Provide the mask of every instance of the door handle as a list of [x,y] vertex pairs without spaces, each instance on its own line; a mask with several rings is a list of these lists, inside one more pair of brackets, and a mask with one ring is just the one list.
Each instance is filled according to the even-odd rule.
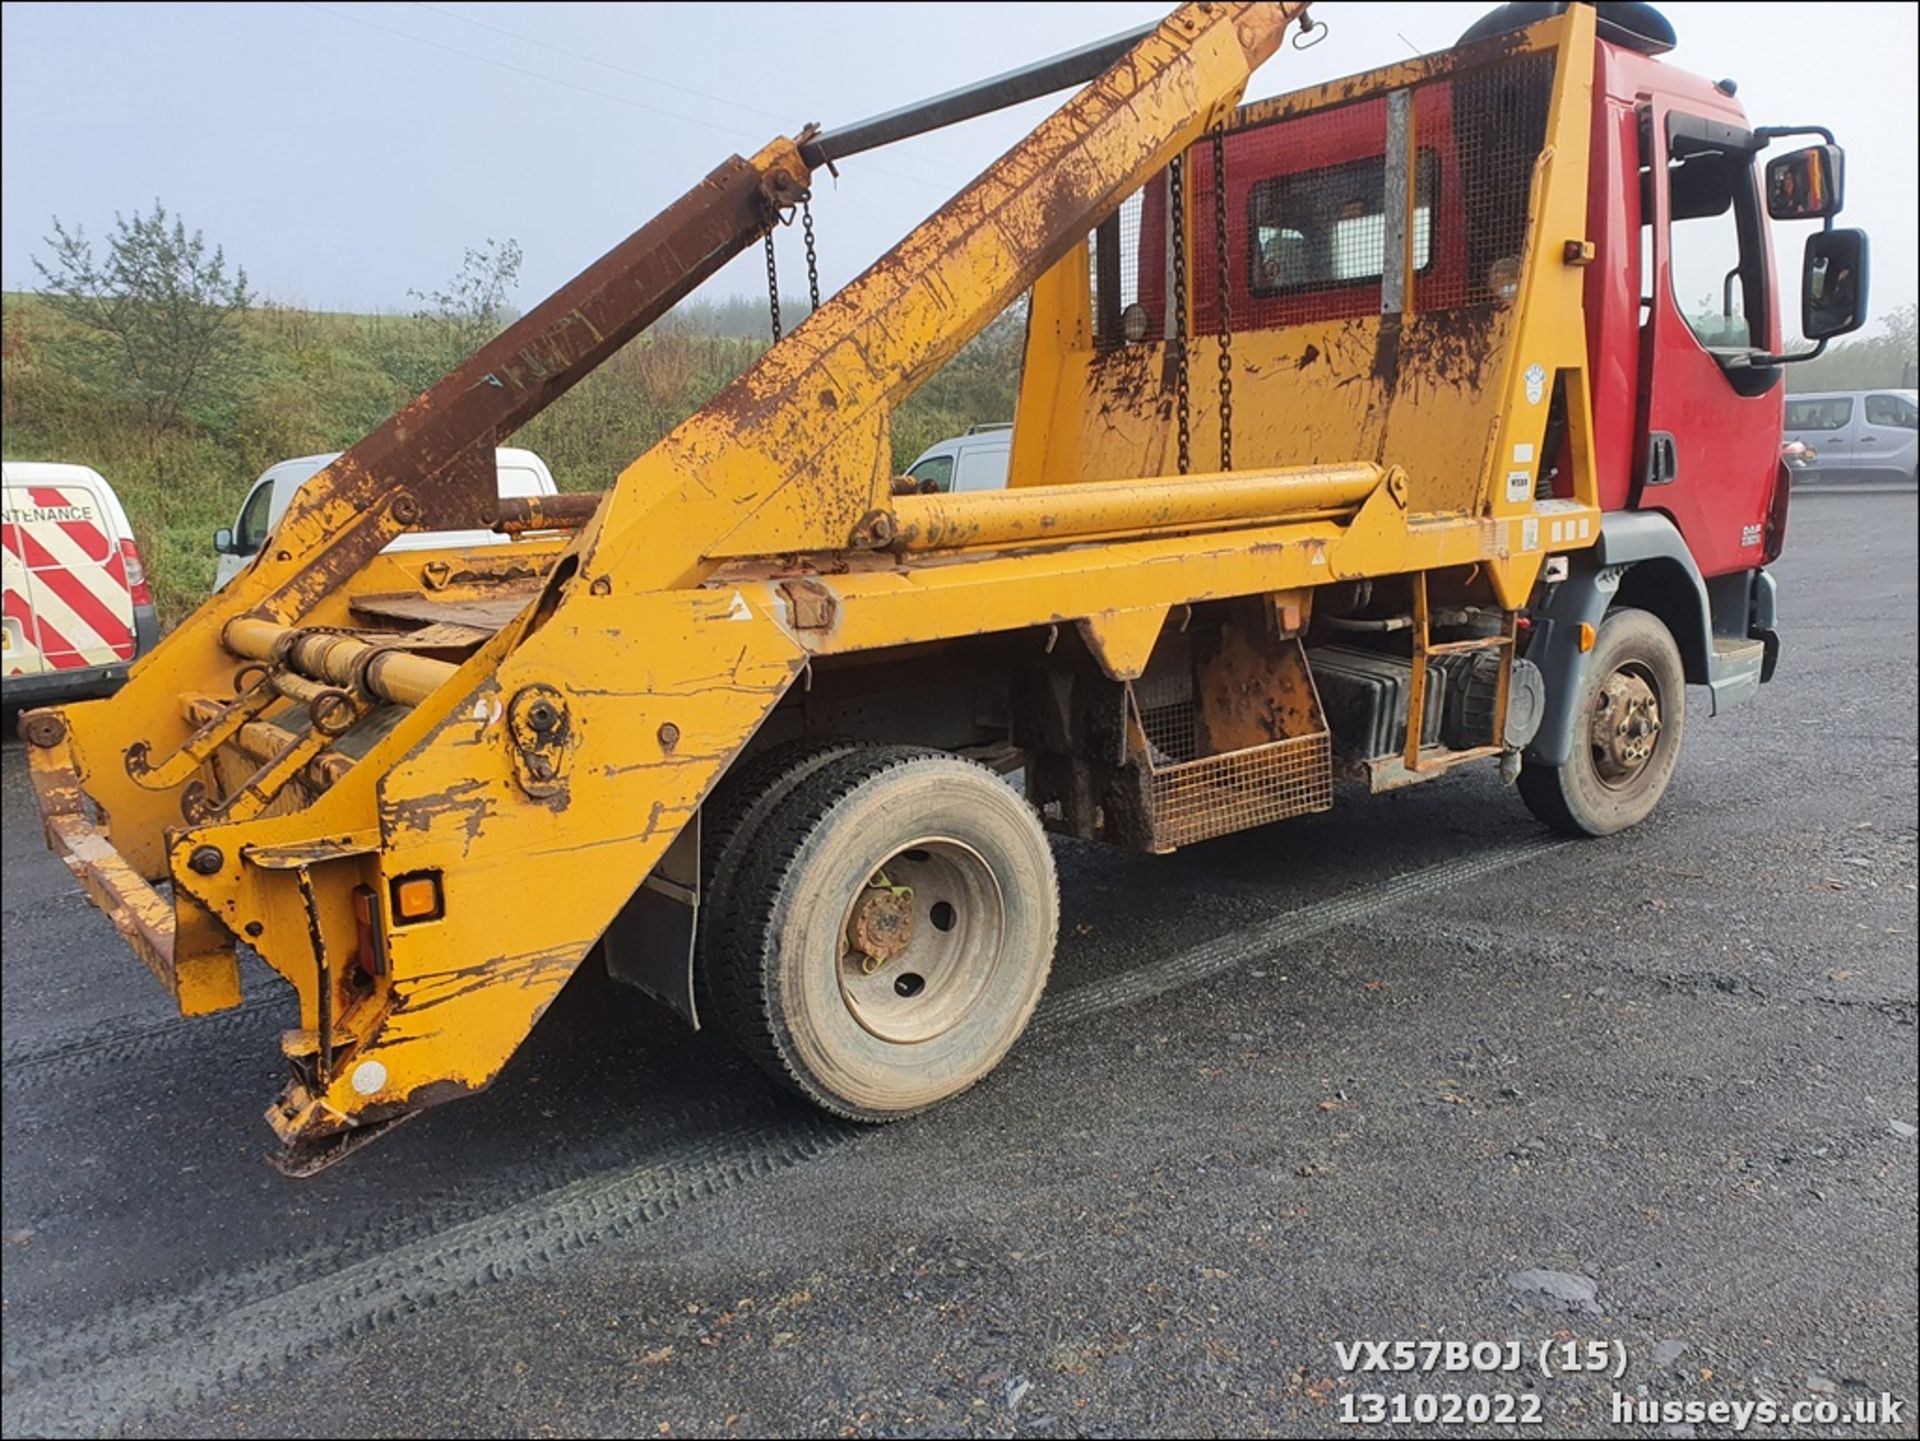
[[1671,433],[1656,431],[1649,433],[1644,483],[1649,486],[1668,484],[1674,481],[1677,475],[1677,449],[1674,437]]
[[1862,444],[1873,444],[1877,443],[1877,438],[1873,436],[1864,436],[1859,438],[1857,443]]

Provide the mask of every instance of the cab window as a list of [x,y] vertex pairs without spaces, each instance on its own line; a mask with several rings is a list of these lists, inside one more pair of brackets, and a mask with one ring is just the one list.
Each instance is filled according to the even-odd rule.
[[908,474],[921,483],[921,489],[944,493],[950,490],[954,467],[954,459],[950,454],[924,458],[911,468]]
[[273,487],[271,481],[261,481],[249,496],[243,507],[235,528],[234,547],[242,555],[253,555],[264,545],[270,530],[270,517]]
[[[1385,265],[1384,158],[1372,159],[1259,181],[1251,189],[1248,203],[1252,288],[1256,295],[1269,296],[1379,281]],[[1414,269],[1424,273],[1432,262],[1433,200],[1438,162],[1432,151],[1421,151],[1418,161],[1413,236]]]
[[1692,133],[1699,123],[1688,124],[1688,117],[1675,116],[1673,141],[1666,171],[1670,209],[1669,274],[1675,306],[1702,347],[1718,354],[1743,354],[1766,342],[1767,326],[1765,273],[1751,152],[1743,148],[1715,148]]
[[1876,394],[1867,396],[1865,403],[1865,418],[1868,424],[1915,430],[1920,417],[1915,401],[1902,396],[1887,394]]

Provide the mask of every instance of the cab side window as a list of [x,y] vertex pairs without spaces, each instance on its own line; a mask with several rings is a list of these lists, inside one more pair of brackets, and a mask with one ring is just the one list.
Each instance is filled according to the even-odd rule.
[[1666,172],[1670,207],[1669,272],[1674,304],[1703,349],[1722,354],[1743,353],[1765,343],[1768,332],[1767,297],[1752,155],[1744,149],[1715,149],[1685,137],[1685,117],[1673,116],[1676,130]]
[[273,486],[271,481],[262,481],[249,496],[242,509],[235,529],[234,544],[236,551],[243,555],[252,555],[262,549],[270,530],[270,516]]
[[951,487],[955,460],[951,455],[928,457],[917,464],[907,473],[919,482],[922,492],[946,493]]

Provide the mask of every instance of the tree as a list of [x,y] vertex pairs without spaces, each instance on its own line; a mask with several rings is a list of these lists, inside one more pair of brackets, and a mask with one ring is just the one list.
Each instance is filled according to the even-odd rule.
[[47,304],[98,342],[120,391],[139,413],[151,438],[181,427],[192,408],[224,378],[240,347],[238,318],[254,300],[243,267],[229,275],[222,247],[208,247],[199,229],[191,232],[156,199],[151,214],[116,215],[104,258],[98,257],[82,226],[69,230],[56,215],[53,219],[49,261],[34,257]]
[[1914,387],[1920,367],[1916,355],[1916,333],[1920,328],[1920,309],[1912,301],[1881,317],[1879,334],[1840,342],[1819,359],[1789,368],[1788,389],[1799,392]]
[[515,239],[498,242],[489,237],[480,248],[467,247],[462,265],[443,290],[428,292],[409,290],[409,297],[424,303],[414,316],[438,336],[451,366],[493,337],[513,315],[506,298],[517,286],[523,252]]

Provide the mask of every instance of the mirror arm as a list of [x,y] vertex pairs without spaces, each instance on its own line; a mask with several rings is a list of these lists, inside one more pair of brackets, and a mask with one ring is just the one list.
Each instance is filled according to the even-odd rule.
[[1826,127],[1815,125],[1797,126],[1758,126],[1751,132],[1762,148],[1774,139],[1800,135],[1817,135],[1830,145],[1837,145],[1837,141],[1832,131]]
[[1812,349],[1806,351],[1787,354],[1773,354],[1755,353],[1746,357],[1746,364],[1754,368],[1768,368],[1790,363],[1796,363],[1815,359],[1825,352],[1829,343],[1829,338],[1822,338],[1815,343]]

